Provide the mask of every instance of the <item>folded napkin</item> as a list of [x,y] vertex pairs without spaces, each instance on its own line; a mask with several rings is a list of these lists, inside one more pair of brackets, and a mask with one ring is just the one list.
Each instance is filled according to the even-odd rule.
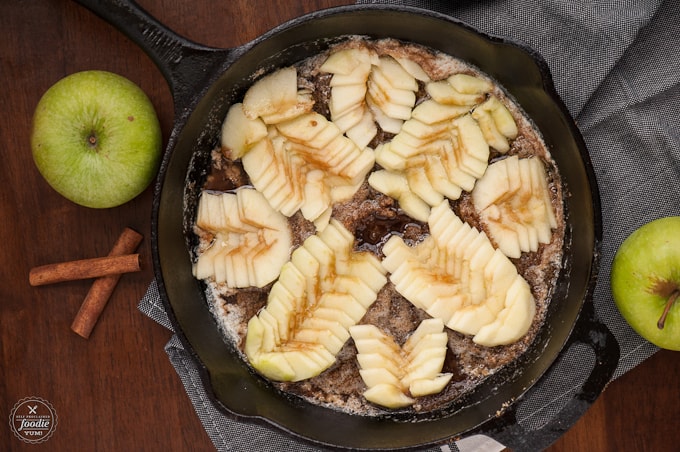
[[[396,3],[433,9],[460,19],[489,34],[508,37],[526,44],[539,52],[550,67],[557,90],[582,131],[592,159],[601,194],[603,222],[603,242],[600,273],[594,296],[596,315],[614,333],[621,348],[620,362],[613,378],[621,376],[658,350],[632,331],[616,310],[609,289],[609,275],[612,258],[619,245],[634,229],[655,218],[680,214],[680,78],[680,33],[676,30],[680,19],[680,3],[675,0],[579,0],[411,1],[361,2],[357,3]],[[212,405],[201,385],[197,369],[177,337],[173,335],[165,348],[205,428],[217,450],[310,451],[315,449],[270,429],[229,419]],[[517,421],[527,431],[539,429],[553,419],[582,385],[594,364],[592,351],[575,343],[538,383],[518,404]],[[426,451],[498,451],[504,447],[492,439],[479,435]],[[138,307],[141,311],[168,328],[172,329],[159,298],[157,286],[153,282]]]

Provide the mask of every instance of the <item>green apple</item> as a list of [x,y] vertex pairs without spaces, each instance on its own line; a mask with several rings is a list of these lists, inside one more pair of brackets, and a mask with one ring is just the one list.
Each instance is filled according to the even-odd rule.
[[122,76],[104,71],[84,71],[72,74],[60,80],[45,92],[38,104],[34,113],[31,137],[31,149],[36,166],[49,185],[66,198],[80,205],[95,208],[108,208],[123,204],[139,195],[154,179],[160,163],[162,140],[160,125],[152,103],[140,87]]
[[672,350],[680,350],[680,272],[680,216],[657,219],[642,226],[631,234],[619,247],[612,263],[611,280],[611,287],[614,300],[621,314],[636,332],[652,343],[662,348]]

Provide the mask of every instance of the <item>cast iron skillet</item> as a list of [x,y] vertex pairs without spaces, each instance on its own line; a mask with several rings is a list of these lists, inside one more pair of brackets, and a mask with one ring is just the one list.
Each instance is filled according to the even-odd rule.
[[[577,420],[603,389],[617,366],[619,350],[613,335],[595,318],[591,298],[598,269],[601,232],[599,196],[590,160],[581,135],[555,91],[546,63],[533,51],[510,41],[485,35],[450,17],[414,8],[371,5],[358,5],[321,11],[292,20],[242,46],[231,49],[216,49],[198,45],[172,32],[131,1],[76,0],[118,28],[148,53],[168,81],[175,103],[175,122],[162,164],[154,198],[152,225],[152,244],[155,273],[161,297],[178,337],[197,363],[206,391],[219,409],[239,419],[273,425],[297,437],[320,446],[357,449],[399,449],[426,446],[476,432],[490,435],[515,450],[545,448]],[[205,175],[210,150],[216,146],[219,128],[230,104],[240,98],[258,70],[262,73],[291,64],[316,53],[349,34],[396,38],[419,43],[466,60],[498,80],[537,124],[560,170],[569,196],[564,197],[568,223],[564,264],[544,326],[531,347],[518,361],[498,372],[450,407],[430,415],[377,419],[345,414],[288,398],[275,392],[267,382],[252,373],[223,340],[208,309],[201,284],[192,277],[186,237],[199,185]],[[539,430],[525,431],[517,422],[516,403],[572,344],[583,343],[594,352],[596,365],[567,406],[549,423]]]

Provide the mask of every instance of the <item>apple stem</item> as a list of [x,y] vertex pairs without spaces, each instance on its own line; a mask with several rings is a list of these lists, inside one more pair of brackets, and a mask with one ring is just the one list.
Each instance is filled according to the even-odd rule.
[[671,308],[680,295],[680,289],[676,289],[670,296],[666,304],[663,312],[660,318],[657,323],[657,327],[660,329],[664,329],[666,318]]

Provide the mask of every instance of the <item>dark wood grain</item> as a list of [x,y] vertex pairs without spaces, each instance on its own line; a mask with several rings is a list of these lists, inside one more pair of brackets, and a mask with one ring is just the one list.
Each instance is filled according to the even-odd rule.
[[[112,27],[73,2],[64,0],[0,1],[0,79],[4,85],[0,97],[0,181],[0,240],[3,246],[0,255],[0,451],[137,450],[212,450],[212,445],[163,349],[171,333],[140,313],[136,306],[152,278],[149,237],[152,193],[150,189],[131,202],[115,209],[95,210],[75,206],[52,190],[35,169],[28,144],[32,112],[44,91],[62,77],[83,69],[105,69],[124,75],[139,84],[150,97],[158,111],[166,140],[173,121],[172,100],[164,78],[143,52]],[[583,418],[550,449],[554,451],[594,450],[609,451],[665,450],[680,438],[676,424],[680,394],[680,354],[662,352],[613,383]],[[198,42],[219,47],[230,47],[242,44],[286,20],[319,8],[352,2],[345,0],[292,1],[234,0],[226,2],[202,1],[142,0],[141,4],[170,28]],[[123,227],[131,227],[146,236],[140,248],[143,271],[123,276],[88,341],[73,333],[69,327],[92,282],[88,281],[67,282],[45,287],[30,287],[28,280],[29,269],[42,264],[107,255]],[[34,395],[52,402],[60,421],[53,437],[40,446],[22,443],[9,432],[8,415],[16,401]]]

